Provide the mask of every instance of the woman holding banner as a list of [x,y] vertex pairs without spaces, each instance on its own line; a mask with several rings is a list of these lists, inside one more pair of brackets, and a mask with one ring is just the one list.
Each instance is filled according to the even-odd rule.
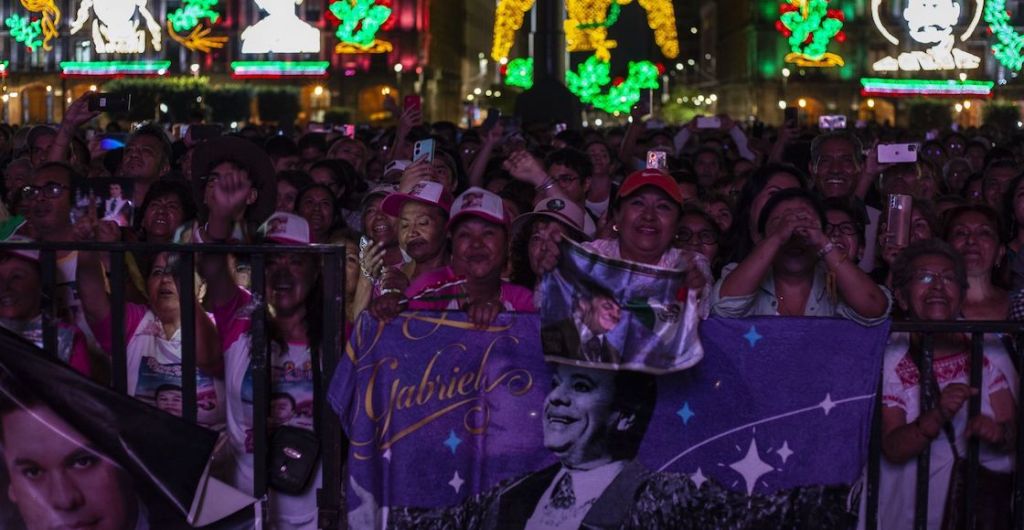
[[403,292],[386,291],[372,303],[371,312],[377,319],[386,320],[393,318],[405,307],[415,310],[461,310],[466,312],[470,321],[479,326],[488,326],[501,311],[535,312],[532,291],[501,279],[508,257],[508,246],[511,230],[511,223],[500,196],[480,188],[470,188],[456,198],[451,208],[451,218],[446,225],[452,251],[451,265],[421,275]]
[[799,187],[778,192],[769,199],[761,211],[758,222],[759,239],[748,256],[736,266],[727,266],[715,289],[713,311],[722,316],[736,318],[759,315],[844,317],[864,325],[879,325],[888,318],[891,302],[888,292],[879,286],[825,235],[823,228],[827,223],[824,207],[816,196]]
[[[612,206],[609,218],[613,237],[584,243],[586,249],[609,258],[672,269],[682,268],[686,270],[686,284],[689,289],[703,290],[713,281],[707,259],[698,253],[673,247],[684,201],[678,185],[670,176],[657,169],[645,169],[631,174],[625,179]],[[546,176],[541,164],[529,153],[521,151],[510,156],[504,167],[516,178],[535,185],[540,198],[559,195],[560,191],[554,180]]]

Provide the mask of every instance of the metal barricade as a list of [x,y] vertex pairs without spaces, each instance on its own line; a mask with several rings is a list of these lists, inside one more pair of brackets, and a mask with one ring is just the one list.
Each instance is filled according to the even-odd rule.
[[46,351],[57,352],[57,260],[59,252],[80,251],[108,252],[110,257],[109,278],[111,305],[111,387],[120,393],[127,393],[126,346],[124,331],[127,270],[125,259],[128,253],[173,253],[181,257],[177,280],[181,314],[182,417],[195,423],[197,416],[196,387],[196,349],[194,272],[198,254],[232,254],[249,257],[251,265],[251,285],[255,303],[251,314],[250,349],[253,383],[254,497],[264,499],[268,489],[268,415],[271,379],[267,331],[267,309],[264,297],[266,258],[268,254],[313,254],[321,257],[324,308],[321,313],[324,335],[319,352],[320,378],[313,386],[321,391],[315,400],[316,429],[321,445],[322,487],[316,492],[319,511],[319,529],[340,529],[342,524],[342,469],[344,442],[338,418],[326,403],[326,393],[344,345],[344,245],[309,245],[297,246],[275,245],[117,243],[86,243],[2,242],[0,248],[34,250],[40,251],[41,278],[43,287],[43,344]]
[[[950,333],[970,334],[971,340],[969,371],[971,388],[981,388],[985,334],[994,334],[1015,338],[1023,336],[1024,323],[1012,322],[952,321],[944,322],[893,322],[891,333],[916,333],[922,335],[922,353],[918,362],[919,381],[923,383],[932,379],[932,371],[934,335]],[[874,416],[869,454],[866,520],[864,526],[870,530],[879,529],[878,514],[879,497],[878,490],[881,472],[881,406],[881,386],[878,391],[877,407]],[[984,530],[977,524],[976,513],[980,441],[972,437],[968,442],[966,492],[963,509],[969,529]],[[917,458],[914,530],[927,530],[930,466],[930,443]],[[1012,519],[1012,528],[1024,530],[1024,485],[1018,476],[1014,482],[1011,510],[1006,516]],[[1016,472],[1024,455],[1024,446],[1021,442],[1024,435],[1024,410],[1018,402],[1015,410],[1016,444],[1013,452],[1017,462]],[[971,396],[967,405],[969,417],[978,416],[981,410],[981,393]],[[1024,365],[1024,348],[1018,347],[1007,352],[1019,372]],[[1024,377],[1018,381],[1017,397],[1024,395]],[[928,399],[920,399],[922,415],[927,409]],[[928,387],[922,386],[922,397]]]

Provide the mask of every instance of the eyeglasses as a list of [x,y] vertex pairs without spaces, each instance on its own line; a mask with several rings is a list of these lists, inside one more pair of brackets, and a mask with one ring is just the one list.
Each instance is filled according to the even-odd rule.
[[50,199],[55,199],[60,197],[65,189],[69,187],[55,182],[48,182],[42,186],[26,185],[21,190],[22,198],[30,201],[35,200],[41,195]]
[[719,238],[717,234],[710,230],[703,230],[696,232],[686,228],[683,228],[678,231],[676,238],[681,242],[688,243],[695,239],[700,243],[706,245],[712,245],[718,243]]
[[861,229],[859,225],[850,221],[837,223],[826,223],[824,230],[825,234],[830,237],[840,234],[848,236],[856,235]]
[[943,285],[959,285],[959,282],[955,275],[951,274],[942,275],[931,271],[923,270],[915,271],[912,277],[914,282],[925,285],[930,285],[934,283],[940,283]]

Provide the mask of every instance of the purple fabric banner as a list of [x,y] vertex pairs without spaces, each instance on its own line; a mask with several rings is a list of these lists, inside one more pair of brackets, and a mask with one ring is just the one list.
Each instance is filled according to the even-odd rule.
[[[539,341],[540,323],[537,316],[504,314],[488,330],[474,330],[461,314],[407,313],[385,326],[364,314],[356,326],[346,356],[339,365],[328,396],[350,438],[348,507],[353,528],[377,526],[384,521],[397,528],[520,528],[565,516],[567,525],[646,527],[684,520],[714,527],[751,524],[828,526],[842,520],[850,485],[858,479],[866,461],[871,416],[888,326],[865,328],[845,320],[806,318],[709,319],[700,324],[705,358],[692,369],[660,376],[563,364],[545,364]],[[572,475],[576,483],[572,496],[558,494],[560,477]],[[583,503],[574,519],[555,508],[569,502]]]

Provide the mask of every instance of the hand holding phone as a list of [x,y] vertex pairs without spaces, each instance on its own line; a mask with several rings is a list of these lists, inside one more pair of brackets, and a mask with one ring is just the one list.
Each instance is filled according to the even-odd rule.
[[131,97],[130,94],[108,93],[95,92],[90,94],[89,103],[89,110],[93,112],[127,112],[130,108]]
[[416,142],[413,149],[413,162],[417,162],[421,160],[424,160],[428,162],[433,162],[434,156],[435,143],[433,139],[427,139]]
[[910,163],[918,161],[918,144],[914,143],[903,143],[899,144],[880,144],[877,146],[878,162],[883,164],[900,163]]
[[909,245],[911,231],[913,198],[908,195],[893,194],[888,196],[888,206],[886,240],[886,244],[898,247],[904,247]]
[[697,122],[696,124],[698,129],[719,129],[722,125],[720,117],[702,117],[697,117]]

